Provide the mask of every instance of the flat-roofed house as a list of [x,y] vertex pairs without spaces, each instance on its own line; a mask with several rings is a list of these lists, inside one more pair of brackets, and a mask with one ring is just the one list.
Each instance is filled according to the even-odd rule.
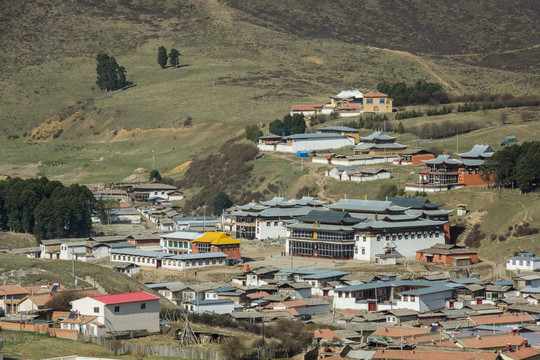
[[510,258],[506,264],[506,269],[514,271],[516,270],[521,271],[519,270],[527,271],[525,270],[533,271],[540,268],[540,258],[535,256],[535,254],[531,253],[518,253],[518,255]]
[[296,134],[283,137],[280,142],[273,145],[266,144],[267,140],[265,137],[259,139],[258,148],[262,151],[271,151],[292,153],[296,153],[299,151],[318,151],[342,148],[355,145],[355,141],[354,138],[344,135],[332,133],[310,133],[306,134]]
[[416,260],[419,261],[433,263],[440,263],[452,266],[461,266],[474,264],[478,262],[478,255],[476,251],[454,244],[436,244],[429,248],[416,251]]

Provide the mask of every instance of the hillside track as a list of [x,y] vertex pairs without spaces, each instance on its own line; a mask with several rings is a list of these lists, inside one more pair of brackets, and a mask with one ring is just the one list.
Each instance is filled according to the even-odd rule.
[[[464,88],[458,81],[454,79],[450,79],[450,81],[446,81],[439,73],[443,73],[441,69],[437,68],[437,73],[434,69],[437,67],[433,64],[429,65],[424,58],[406,51],[387,49],[389,48],[384,48],[380,50],[408,57],[416,62],[427,72],[446,88],[451,90],[451,92],[457,95],[462,95],[464,92]],[[443,74],[448,78],[450,77],[446,74]]]

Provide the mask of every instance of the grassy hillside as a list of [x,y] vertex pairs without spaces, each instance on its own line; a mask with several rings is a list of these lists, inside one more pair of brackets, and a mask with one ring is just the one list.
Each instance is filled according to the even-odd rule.
[[[537,91],[540,83],[535,61],[521,62],[521,52],[514,49],[534,46],[538,42],[538,9],[531,3],[507,9],[494,3],[480,5],[472,2],[465,7],[443,2],[395,2],[382,8],[373,0],[358,8],[348,3],[331,4],[321,1],[307,7],[301,2],[272,3],[200,0],[134,1],[29,1],[7,3],[0,11],[5,21],[0,24],[2,52],[0,74],[0,148],[7,153],[0,161],[0,172],[30,176],[40,173],[63,180],[91,182],[123,179],[138,167],[150,167],[151,150],[156,152],[159,169],[169,171],[194,156],[203,156],[215,150],[227,139],[239,134],[247,124],[267,123],[285,114],[293,103],[326,102],[329,96],[346,88],[372,89],[383,79],[411,83],[419,79],[444,82],[450,91],[461,93],[488,92],[523,94]],[[102,92],[95,87],[95,54],[106,51],[127,68],[128,78],[136,86],[113,92]],[[181,69],[160,69],[156,60],[159,45],[180,50]],[[308,8],[324,14],[319,17],[304,16]],[[453,56],[445,53],[475,52],[481,55]],[[185,128],[182,124],[188,116],[192,118],[195,126]],[[525,50],[527,60],[539,49]],[[485,60],[495,50],[498,61]],[[499,66],[508,56],[510,67]],[[385,51],[382,47],[406,52]],[[52,167],[47,165],[55,160],[60,161]],[[442,21],[447,16],[454,21]]]

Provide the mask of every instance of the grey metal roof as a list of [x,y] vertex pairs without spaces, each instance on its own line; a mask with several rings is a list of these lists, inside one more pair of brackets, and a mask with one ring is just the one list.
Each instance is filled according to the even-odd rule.
[[439,165],[443,164],[454,165],[461,165],[462,162],[458,160],[454,159],[449,155],[440,155],[436,158],[431,160],[424,160],[424,163],[430,165]]
[[159,259],[166,258],[170,258],[174,255],[169,253],[154,251],[147,250],[133,249],[124,248],[122,249],[113,249],[111,250],[113,254],[120,254],[134,256],[138,256],[149,257]]
[[458,154],[460,156],[463,158],[488,158],[492,156],[493,155],[495,151],[488,145],[480,145],[476,144],[478,145],[474,145],[472,149],[467,152]]
[[298,134],[290,135],[283,138],[286,140],[294,140],[315,139],[348,139],[350,138],[348,136],[334,133],[308,133],[306,134]]
[[373,133],[367,136],[363,137],[361,137],[361,139],[369,141],[378,140],[393,140],[397,138],[388,135],[382,131],[374,131]]
[[473,284],[481,282],[482,281],[478,278],[474,277],[467,277],[469,278],[455,279],[451,281],[458,284]]
[[249,203],[245,205],[241,205],[237,206],[238,209],[246,211],[254,211],[256,212],[261,211],[268,208],[267,207],[256,203]]
[[373,143],[369,143],[361,142],[359,143],[352,149],[361,151],[364,150],[368,150],[376,146],[375,145],[374,143]]
[[230,299],[217,299],[213,300],[201,300],[197,301],[193,300],[185,302],[193,305],[204,306],[218,305],[227,304],[234,304],[234,301]]
[[135,245],[131,243],[127,242],[116,242],[118,243],[113,243],[105,244],[105,246],[107,246],[111,248],[112,249],[131,248],[135,248]]
[[323,128],[317,129],[317,132],[331,132],[335,131],[344,132],[359,132],[359,130],[354,128],[343,126],[328,126]]
[[281,269],[280,272],[283,273],[296,274],[303,275],[303,279],[321,279],[333,277],[342,276],[349,274],[348,272],[344,272],[335,270],[329,270],[307,269]]
[[304,216],[297,218],[298,221],[303,222],[308,222],[313,223],[315,222],[327,224],[335,224],[350,225],[355,224],[361,221],[365,220],[365,218],[360,218],[352,217],[349,213],[340,211],[330,211],[314,210],[310,210],[308,214]]
[[273,218],[278,217],[282,217],[287,218],[303,216],[308,214],[313,209],[309,207],[291,207],[289,208],[272,208],[266,209],[257,214],[261,217],[271,217]]
[[395,197],[388,197],[387,200],[392,202],[396,205],[413,209],[425,209],[426,206],[430,207],[431,209],[440,207],[440,204],[435,204],[431,203],[429,199],[425,198],[415,198]]
[[531,253],[518,253],[518,255],[511,258],[510,260],[521,260],[536,261],[540,261],[540,258],[535,256],[535,254]]
[[[330,205],[330,208],[336,210],[342,210],[354,212],[354,211],[377,212],[383,212],[389,209],[389,207],[393,205],[393,203],[389,201],[368,200],[352,199],[340,199],[336,204]],[[404,212],[407,208],[402,208]]]
[[434,286],[428,286],[428,287],[411,290],[405,291],[400,292],[400,294],[405,295],[423,295],[442,292],[447,291],[451,292],[453,290],[452,289],[444,285],[436,285]]
[[475,167],[483,165],[485,162],[484,160],[474,159],[468,159],[464,158],[466,159],[462,159],[462,164],[466,166]]
[[154,289],[167,288],[170,286],[184,285],[184,283],[177,281],[170,281],[172,282],[153,283],[146,283],[145,285],[149,288]]
[[205,252],[207,253],[186,254],[176,255],[169,257],[170,259],[181,260],[192,260],[196,259],[217,258],[225,258],[227,255],[222,252]]
[[161,237],[165,239],[180,239],[191,240],[196,239],[203,236],[205,234],[202,232],[190,230],[183,230],[181,231],[177,231],[165,234],[164,233]]
[[[285,226],[288,228],[291,229],[300,229],[320,231],[323,230],[335,232],[354,232],[354,228],[352,226],[340,225],[317,224],[311,223],[296,223]],[[348,240],[342,240],[345,241],[353,241],[353,238]],[[317,241],[323,241],[325,240],[317,239]],[[339,241],[341,240],[335,239],[334,241]]]
[[397,221],[393,222],[385,221],[377,221],[375,220],[359,223],[353,226],[354,229],[361,230],[368,230],[383,231],[389,229],[393,230],[400,229],[407,229],[407,230],[431,228],[433,229],[442,227],[448,221],[437,221],[420,218],[410,221]]

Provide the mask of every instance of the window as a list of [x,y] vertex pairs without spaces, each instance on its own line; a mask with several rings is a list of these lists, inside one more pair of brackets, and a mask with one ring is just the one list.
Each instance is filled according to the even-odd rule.
[[269,221],[267,221],[266,224],[267,226],[271,226],[271,222]]
[[115,314],[116,313],[120,312],[120,306],[115,306],[114,309]]
[[93,308],[94,312],[95,313],[99,313],[99,307],[95,307]]
[[377,241],[380,241],[381,240],[381,236],[379,235],[377,235]]
[[410,301],[413,302],[415,301],[415,296],[410,296]]
[[366,236],[363,236],[363,241],[366,242]]
[[373,104],[373,99],[366,99],[366,104]]
[[142,303],[140,306],[141,311],[142,310],[146,309],[146,303]]
[[385,104],[385,99],[380,99],[379,103],[381,104]]
[[365,255],[365,249],[366,248],[362,247],[362,254]]

